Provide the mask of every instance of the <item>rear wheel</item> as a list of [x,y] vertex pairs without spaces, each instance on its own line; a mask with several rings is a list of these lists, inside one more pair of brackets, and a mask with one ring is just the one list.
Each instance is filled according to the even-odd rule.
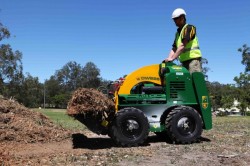
[[112,137],[116,142],[118,144],[122,146],[137,146],[144,143],[148,136],[149,130],[149,125],[148,120],[145,116],[143,112],[138,109],[130,107],[131,108],[126,108],[122,109],[118,112],[113,125],[112,128]]
[[200,115],[197,111],[190,107],[184,107],[186,106],[182,107],[178,107],[172,110],[168,115],[165,122],[166,124],[166,128],[167,132],[170,137],[171,140],[176,143],[181,143],[183,144],[195,142],[201,136],[202,132],[203,122]]

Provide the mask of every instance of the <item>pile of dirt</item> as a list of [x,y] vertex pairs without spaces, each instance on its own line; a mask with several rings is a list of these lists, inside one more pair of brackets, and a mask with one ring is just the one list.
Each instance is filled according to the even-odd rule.
[[67,113],[69,116],[73,116],[73,117],[80,114],[81,115],[86,115],[84,114],[92,115],[93,117],[101,114],[107,114],[107,115],[115,111],[115,106],[114,102],[105,95],[97,90],[94,89],[80,88],[74,92],[71,99],[68,104]]
[[2,98],[0,98],[0,144],[11,142],[34,143],[39,142],[43,142],[60,141],[70,137],[70,132],[64,129],[57,126],[50,120],[44,115],[38,112],[33,111],[25,107],[17,102],[16,101]]

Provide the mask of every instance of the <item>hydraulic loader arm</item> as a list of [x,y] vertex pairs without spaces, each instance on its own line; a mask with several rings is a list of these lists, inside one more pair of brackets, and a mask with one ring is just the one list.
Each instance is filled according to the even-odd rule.
[[116,111],[118,111],[119,97],[120,94],[127,95],[129,95],[131,91],[132,88],[136,85],[142,82],[149,82],[161,85],[161,80],[159,74],[159,64],[152,64],[154,65],[145,66],[127,75],[124,81],[120,86],[119,88],[115,93],[115,105]]
[[121,94],[130,94],[131,89],[136,85],[139,83],[144,82],[149,82],[154,83],[160,85],[161,85],[161,80],[159,74],[159,64],[152,64],[154,65],[146,66],[145,66],[133,72],[126,76],[126,77],[123,83],[120,87],[118,91],[118,95]]

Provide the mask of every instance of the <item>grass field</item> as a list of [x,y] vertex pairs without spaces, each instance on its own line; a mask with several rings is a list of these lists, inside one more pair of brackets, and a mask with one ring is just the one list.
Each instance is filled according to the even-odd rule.
[[40,112],[48,117],[56,124],[63,127],[64,128],[72,130],[86,129],[86,127],[78,121],[71,117],[66,114],[66,109],[34,109],[32,110]]

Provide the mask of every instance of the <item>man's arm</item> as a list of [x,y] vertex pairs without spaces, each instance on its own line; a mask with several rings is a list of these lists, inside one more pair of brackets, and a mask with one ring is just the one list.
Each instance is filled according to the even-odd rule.
[[179,58],[177,57],[181,54],[185,47],[183,43],[177,48],[178,49],[174,52],[172,49],[170,52],[168,58],[165,59],[165,62],[169,62],[175,60],[177,58]]
[[181,44],[176,50],[175,52],[173,49],[172,49],[169,54],[168,58],[165,59],[165,62],[169,62],[174,60],[179,57],[179,56],[183,51],[185,47],[185,46],[187,43],[187,42],[185,39]]
[[171,58],[172,60],[175,53],[173,49],[170,50],[172,51],[170,51],[168,56],[165,60],[165,62],[172,61]]
[[193,25],[189,25],[188,24],[186,32],[185,30],[183,36],[183,37],[181,45],[177,48],[175,48],[176,46],[174,41],[173,48],[174,48],[176,49],[172,49],[169,54],[168,58],[165,59],[165,62],[172,61],[179,57],[179,56],[184,50],[186,45],[189,41],[194,39],[196,34],[196,29]]

